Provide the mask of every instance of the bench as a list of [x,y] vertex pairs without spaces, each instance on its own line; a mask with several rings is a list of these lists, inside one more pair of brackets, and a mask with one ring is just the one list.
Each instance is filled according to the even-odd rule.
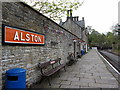
[[41,76],[47,77],[48,79],[49,85],[51,85],[49,78],[50,76],[57,72],[61,69],[62,69],[63,67],[66,72],[65,65],[67,64],[62,64],[60,63],[61,59],[62,58],[56,58],[58,59],[48,61],[43,63],[39,63],[38,66],[40,68],[41,72]]

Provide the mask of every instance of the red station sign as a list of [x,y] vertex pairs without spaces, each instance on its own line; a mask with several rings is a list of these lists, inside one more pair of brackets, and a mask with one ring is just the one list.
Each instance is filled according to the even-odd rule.
[[3,27],[4,29],[4,43],[13,43],[17,44],[15,43],[20,44],[29,44],[40,45],[44,45],[45,43],[44,38],[45,40],[45,36],[42,34],[30,31],[23,29],[16,28],[9,26],[5,26]]

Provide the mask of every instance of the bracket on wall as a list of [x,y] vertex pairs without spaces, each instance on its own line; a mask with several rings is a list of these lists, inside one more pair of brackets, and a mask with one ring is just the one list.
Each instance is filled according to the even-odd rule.
[[72,46],[72,44],[69,44],[69,46]]
[[59,43],[58,42],[51,41],[51,46],[55,46]]

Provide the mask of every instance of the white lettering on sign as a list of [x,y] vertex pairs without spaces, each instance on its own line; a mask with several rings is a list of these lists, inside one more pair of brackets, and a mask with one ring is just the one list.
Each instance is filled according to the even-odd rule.
[[40,37],[37,38],[38,42],[41,42],[42,41]]
[[33,39],[34,35],[30,35],[32,36],[32,41],[33,43]]
[[33,37],[36,39],[34,39],[36,43],[37,41],[37,36]]
[[21,41],[25,41],[25,39],[23,39],[23,33],[22,32],[20,33]]
[[26,34],[26,39],[27,37],[26,41],[30,41],[30,36],[29,38],[30,34]]
[[[16,31],[14,36],[14,40],[17,40],[17,41],[32,41],[32,42],[41,42],[41,39],[40,36],[34,35],[32,34],[30,35],[30,34],[25,34],[25,35],[21,31],[20,34]],[[19,35],[20,35],[20,36]],[[23,36],[24,35],[24,36]],[[24,37],[25,36],[25,37]]]
[[17,30],[14,37],[14,40],[18,40],[19,42],[19,38]]

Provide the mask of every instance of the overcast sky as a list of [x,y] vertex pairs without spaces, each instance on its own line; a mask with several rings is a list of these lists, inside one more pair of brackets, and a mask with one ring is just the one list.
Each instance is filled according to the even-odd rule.
[[116,24],[118,21],[118,3],[120,0],[84,0],[84,4],[76,11],[73,12],[74,17],[75,16],[79,16],[80,20],[83,16],[85,19],[86,26],[93,26],[91,27],[101,33],[105,33],[109,31],[113,31],[110,29],[112,25]]
[[[112,25],[116,24],[118,21],[118,3],[120,0],[78,0],[80,1],[84,1],[83,5],[79,7],[80,8],[76,11],[73,11],[73,16],[79,16],[80,21],[81,20],[83,16],[85,18],[85,22],[86,26],[92,26],[92,29],[94,29],[99,32],[101,33],[105,33],[111,31],[109,32],[113,31],[110,29]],[[66,19],[66,17],[64,17],[63,20],[64,22]],[[51,1],[56,1],[54,0],[48,0]]]

